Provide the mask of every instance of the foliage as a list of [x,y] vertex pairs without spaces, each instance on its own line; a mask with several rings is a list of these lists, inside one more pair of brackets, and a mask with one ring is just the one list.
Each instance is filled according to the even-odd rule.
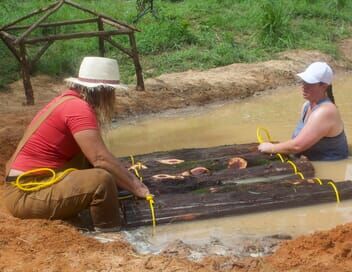
[[290,22],[290,16],[287,10],[287,5],[284,6],[284,2],[273,0],[264,0],[261,6],[260,12],[257,17],[258,18],[257,25],[259,40],[264,46],[290,47],[292,39],[292,33],[289,26]]
[[[195,69],[205,69],[237,62],[252,62],[269,59],[277,52],[293,48],[316,49],[338,57],[337,43],[342,39],[351,36],[352,24],[352,1],[347,0],[203,0],[154,0],[154,7],[158,13],[157,18],[150,13],[145,14],[135,26],[142,31],[136,33],[137,44],[145,77],[157,76],[162,73]],[[93,39],[86,39],[55,42],[42,57],[35,70],[36,73],[45,73],[62,77],[75,74],[84,55],[98,55],[98,41]],[[146,2],[142,0],[125,1],[119,0],[74,0],[81,5],[131,24],[138,13],[135,1]],[[21,6],[12,0],[1,0],[0,5],[0,27],[37,9],[51,4],[54,0],[21,1]],[[19,64],[0,40],[0,74],[0,88],[19,77]],[[135,82],[134,64],[128,56],[106,43],[108,57],[118,58],[122,80],[127,83]],[[96,24],[89,24],[34,31],[33,35],[47,35],[53,33],[91,31],[96,30]],[[49,17],[49,21],[89,18],[87,14],[64,5],[57,13]],[[114,37],[115,41],[128,49],[129,43],[127,37]],[[41,17],[40,16],[22,22],[30,25]],[[30,47],[29,51],[33,56],[38,49]]]

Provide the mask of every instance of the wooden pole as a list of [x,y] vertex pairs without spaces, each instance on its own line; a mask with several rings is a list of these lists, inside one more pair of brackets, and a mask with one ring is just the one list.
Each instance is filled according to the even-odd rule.
[[26,105],[34,105],[34,101],[33,90],[30,79],[30,69],[28,61],[26,55],[26,50],[25,45],[24,43],[20,43],[19,46],[20,50],[21,62],[21,68],[23,83],[25,91],[26,101]]
[[19,53],[15,47],[13,46],[11,42],[6,39],[3,35],[2,36],[0,31],[0,37],[5,44],[12,53],[16,59],[17,59],[20,64],[21,62],[21,58]]
[[121,35],[126,34],[130,34],[132,30],[111,30],[109,31],[101,31],[83,32],[71,33],[67,34],[55,35],[49,35],[45,37],[33,38],[29,38],[23,41],[27,44],[34,44],[40,42],[56,40],[65,40],[77,38],[85,38],[101,36]]
[[136,72],[137,80],[137,90],[140,91],[144,91],[145,89],[142,71],[142,68],[140,64],[138,54],[134,33],[130,33],[129,36],[130,43],[133,56],[133,60]]
[[133,59],[133,53],[129,50],[123,47],[113,40],[112,41],[111,37],[104,37],[104,41],[105,40],[111,44],[113,46],[117,48],[126,54]]
[[4,30],[20,22],[33,16],[44,12],[52,8],[58,4],[60,2],[58,1],[45,8],[40,9],[36,10],[33,12],[27,15],[22,17],[15,21],[4,26],[0,28],[0,30]]
[[[105,55],[105,51],[104,40],[103,36],[99,36],[98,40],[99,42],[99,52],[101,57],[104,57]],[[105,31],[104,30],[104,25],[100,16],[98,19],[98,30],[101,32]]]
[[119,21],[111,17],[101,14],[98,13],[90,10],[79,5],[71,1],[67,0],[65,0],[65,4],[66,3],[74,7],[91,14],[96,16],[105,18],[114,22],[122,26],[124,26],[130,29],[135,31],[139,31],[139,30],[132,26],[125,23]]
[[17,44],[19,43],[31,33],[34,29],[38,27],[38,25],[48,17],[62,6],[64,2],[65,1],[61,0],[57,5],[50,10],[46,12],[46,14],[40,18],[37,22],[30,26],[20,37],[16,39],[14,43]]
[[[40,24],[36,27],[44,28],[51,27],[68,25],[77,24],[94,23],[98,21],[98,19],[94,18],[90,18],[92,19],[81,19],[65,21],[50,23]],[[26,25],[28,26],[15,26],[7,27],[6,30],[17,30],[26,29],[30,27],[30,25]]]
[[30,65],[30,71],[32,71],[32,70],[35,65],[39,60],[40,58],[45,52],[53,43],[55,41],[48,41],[37,53],[33,58],[31,62],[29,63]]

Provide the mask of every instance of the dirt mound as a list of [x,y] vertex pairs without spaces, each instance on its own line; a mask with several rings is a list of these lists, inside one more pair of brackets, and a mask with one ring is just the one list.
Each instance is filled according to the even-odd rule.
[[[185,256],[178,256],[167,254],[156,256],[152,255],[140,256],[123,240],[104,244],[81,234],[73,227],[62,221],[28,220],[19,220],[8,215],[0,205],[0,271],[319,271],[352,271],[352,224],[341,226],[328,232],[321,232],[284,243],[274,255],[263,259],[239,259],[235,256],[229,257],[218,257],[210,256],[197,263],[187,260]],[[326,60],[336,68],[344,68],[341,64],[335,62],[329,57],[318,52],[291,51],[278,55],[278,60],[252,64],[235,64],[206,71],[190,71],[163,75],[157,78],[146,80],[146,92],[139,92],[131,89],[117,93],[116,116],[123,117],[145,113],[157,112],[194,105],[202,105],[222,100],[230,100],[247,97],[261,91],[295,82],[295,74],[314,60]],[[7,93],[0,93],[0,121],[2,125],[0,131],[0,178],[4,175],[4,164],[14,150],[26,126],[37,110],[64,88],[62,81],[44,76],[37,76],[32,79],[36,104],[35,106],[23,106],[24,95],[21,81],[11,84]],[[347,43],[346,50],[351,47]]]

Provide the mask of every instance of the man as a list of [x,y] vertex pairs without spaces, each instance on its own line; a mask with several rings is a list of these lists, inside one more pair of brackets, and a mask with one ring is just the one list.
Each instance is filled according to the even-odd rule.
[[[144,198],[150,194],[148,188],[133,175],[127,171],[120,161],[111,154],[102,140],[101,130],[106,126],[111,124],[115,99],[115,89],[121,88],[118,65],[115,59],[96,57],[85,57],[81,64],[78,78],[70,78],[66,79],[69,89],[54,99],[38,113],[32,121],[17,149],[7,165],[4,200],[7,208],[16,217],[27,218],[65,219],[73,216],[84,209],[89,208],[95,229],[102,231],[112,231],[117,230],[121,224],[119,213],[119,205],[117,197],[117,187],[122,188],[129,191],[138,197]],[[83,167],[79,161],[80,153],[91,163],[91,168]]]

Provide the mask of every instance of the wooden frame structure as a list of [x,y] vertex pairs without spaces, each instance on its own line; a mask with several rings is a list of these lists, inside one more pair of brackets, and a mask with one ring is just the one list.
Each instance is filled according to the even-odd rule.
[[[137,90],[144,90],[144,84],[141,65],[139,59],[134,32],[139,30],[130,25],[105,15],[92,11],[69,0],[59,0],[47,7],[39,9],[4,26],[0,27],[0,38],[5,44],[20,64],[27,105],[33,105],[34,101],[33,90],[30,79],[30,74],[34,66],[45,52],[55,41],[82,38],[98,37],[99,46],[99,52],[100,56],[105,56],[105,42],[107,42],[127,55],[133,60],[135,68],[137,80]],[[48,35],[40,37],[30,37],[30,35],[35,29],[40,28],[46,29],[52,27],[57,27],[70,25],[87,24],[90,23],[96,23],[98,31],[68,33],[52,35]],[[47,18],[61,8],[65,4],[94,16],[93,18],[64,21],[57,22],[43,23]],[[129,39],[130,47],[129,49],[122,46],[110,37],[116,35],[127,35]],[[41,47],[32,59],[29,58],[26,47],[29,45],[37,45],[41,45]],[[19,23],[31,17],[39,14],[43,14],[36,22],[30,25],[16,25]],[[14,31],[23,31],[18,37],[10,32]],[[114,30],[105,30],[106,25],[107,25]]]

